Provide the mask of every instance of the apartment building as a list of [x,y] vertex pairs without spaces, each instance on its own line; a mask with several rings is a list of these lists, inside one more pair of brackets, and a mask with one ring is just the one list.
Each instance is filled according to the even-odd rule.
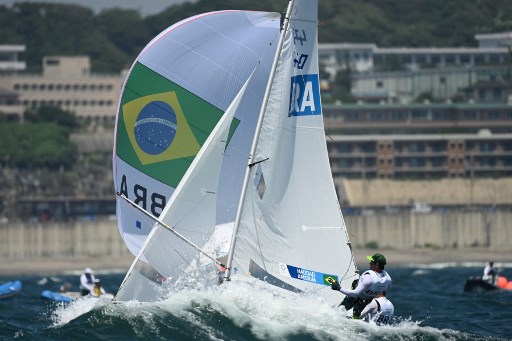
[[445,104],[411,104],[349,105],[327,105],[323,107],[329,154],[333,176],[353,178],[428,179],[448,177],[512,177],[512,106],[504,103],[484,104]]
[[[99,122],[114,121],[118,99],[125,76],[124,74],[95,74],[91,72],[90,60],[89,56],[48,56],[43,59],[43,74],[11,73],[0,73],[0,89],[18,95],[14,105],[22,109],[18,114],[22,115],[23,110],[44,106],[56,106],[68,111],[74,112],[79,119],[87,119]],[[12,110],[4,110],[12,113]],[[20,115],[20,121],[24,120]],[[4,112],[1,107],[0,111]]]

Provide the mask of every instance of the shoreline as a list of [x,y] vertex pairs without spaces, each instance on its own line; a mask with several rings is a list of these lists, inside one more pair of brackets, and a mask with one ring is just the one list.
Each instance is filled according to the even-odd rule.
[[[512,252],[501,250],[491,250],[479,248],[455,249],[441,249],[437,250],[421,248],[404,250],[388,249],[365,249],[359,248],[353,250],[355,260],[359,269],[366,269],[369,265],[366,256],[381,252],[386,258],[388,267],[442,264],[453,263],[454,265],[466,263],[474,263],[479,266],[483,266],[487,261],[493,261],[497,263],[512,263]],[[83,271],[84,268],[89,267],[96,271],[117,271],[124,273],[128,270],[134,258],[131,254],[126,256],[101,258],[97,257],[71,259],[67,258],[12,259],[3,259],[0,263],[0,273],[3,277],[8,276],[39,275],[43,276],[60,274],[68,272]]]

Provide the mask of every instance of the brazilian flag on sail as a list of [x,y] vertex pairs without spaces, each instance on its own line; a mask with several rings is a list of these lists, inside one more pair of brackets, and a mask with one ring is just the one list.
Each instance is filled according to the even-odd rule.
[[137,63],[132,70],[125,86],[121,101],[117,132],[117,156],[133,167],[159,181],[171,186],[176,187],[194,158],[224,112],[152,70],[141,64]]

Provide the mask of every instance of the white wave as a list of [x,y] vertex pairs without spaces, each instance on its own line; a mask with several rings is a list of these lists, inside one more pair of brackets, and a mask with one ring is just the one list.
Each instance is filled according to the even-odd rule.
[[87,313],[96,308],[102,307],[108,305],[111,300],[107,298],[95,298],[88,296],[84,296],[86,297],[81,297],[75,300],[70,303],[62,303],[58,305],[56,310],[51,313],[51,319],[53,323],[52,327],[58,327],[62,326],[79,317]]
[[[394,325],[382,327],[360,321],[347,319],[344,309],[330,306],[318,296],[310,295],[286,295],[255,280],[246,282],[232,282],[214,287],[204,288],[200,291],[188,289],[175,293],[164,301],[155,303],[145,303],[131,302],[112,304],[102,312],[127,320],[137,335],[158,335],[163,327],[159,321],[181,321],[209,336],[210,339],[225,339],[229,337],[223,334],[223,324],[212,325],[210,317],[220,315],[230,320],[235,327],[242,329],[249,330],[255,339],[266,340],[288,339],[294,335],[309,335],[318,340],[328,339],[333,340],[366,340],[374,337],[397,338],[412,338],[419,333],[441,338],[446,331],[420,326],[421,322],[397,317]],[[452,331],[449,334],[457,334],[460,332]]]
[[415,270],[412,274],[412,276],[425,275],[427,275],[431,273],[432,272],[424,269],[419,269]]

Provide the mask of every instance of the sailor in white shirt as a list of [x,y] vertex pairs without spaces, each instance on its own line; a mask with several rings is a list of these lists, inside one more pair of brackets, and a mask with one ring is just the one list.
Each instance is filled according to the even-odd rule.
[[384,291],[390,291],[392,279],[384,269],[386,262],[386,258],[381,254],[377,253],[372,256],[368,256],[367,258],[370,262],[370,270],[365,271],[360,277],[356,287],[352,289],[341,288],[340,284],[336,281],[331,284],[331,289],[339,291],[347,296],[346,297],[341,304],[347,311],[353,308],[353,313],[352,317],[355,319],[359,319],[362,311],[367,304],[380,293]]

